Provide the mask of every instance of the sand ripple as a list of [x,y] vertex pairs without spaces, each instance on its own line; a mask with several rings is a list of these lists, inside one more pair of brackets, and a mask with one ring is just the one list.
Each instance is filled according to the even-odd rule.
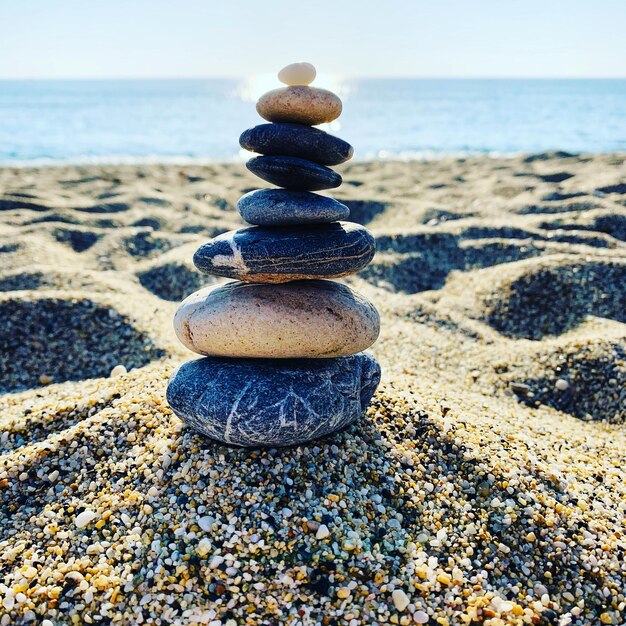
[[[583,156],[555,153],[500,160],[479,158],[419,163],[363,163],[341,167],[346,184],[336,193],[378,237],[379,251],[372,266],[348,280],[381,308],[382,335],[374,350],[384,366],[384,382],[363,421],[331,439],[288,450],[241,451],[213,443],[185,428],[164,403],[165,385],[175,365],[191,356],[176,342],[170,321],[178,301],[204,282],[189,263],[194,249],[207,238],[240,225],[233,204],[256,180],[239,166],[184,167],[77,167],[0,170],[0,322],[3,326],[0,353],[0,569],[0,612],[3,624],[50,620],[54,623],[115,623],[314,624],[409,623],[458,624],[621,624],[625,616],[626,388],[626,203],[623,155]],[[130,371],[113,379],[108,372],[119,363]],[[394,604],[399,589],[410,599],[407,607]]]

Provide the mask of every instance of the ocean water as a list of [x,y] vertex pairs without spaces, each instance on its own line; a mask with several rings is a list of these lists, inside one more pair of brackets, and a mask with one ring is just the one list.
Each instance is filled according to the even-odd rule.
[[[337,81],[324,85],[337,91],[344,101],[344,115],[328,129],[354,144],[356,159],[421,158],[452,154],[503,154],[556,149],[577,152],[626,151],[626,80],[482,80],[374,79]],[[261,122],[254,108],[254,100],[267,89],[278,85],[254,80],[215,80],[4,81],[0,81],[0,163],[92,162],[150,160],[164,161],[195,160],[235,160],[244,158],[237,141],[243,129]]]

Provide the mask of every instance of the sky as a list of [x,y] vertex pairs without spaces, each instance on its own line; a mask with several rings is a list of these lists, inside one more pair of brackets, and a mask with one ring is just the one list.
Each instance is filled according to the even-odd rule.
[[243,77],[277,70],[287,63],[304,60],[315,64],[319,72],[345,77],[626,77],[626,0],[317,0],[301,2],[294,0],[41,0],[0,0],[0,79],[63,78],[150,78]]

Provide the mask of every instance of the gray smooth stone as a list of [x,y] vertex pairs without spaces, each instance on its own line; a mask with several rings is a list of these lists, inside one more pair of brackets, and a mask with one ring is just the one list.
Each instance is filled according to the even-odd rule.
[[348,219],[350,212],[349,207],[332,198],[308,192],[296,191],[281,189],[261,189],[252,191],[241,197],[237,204],[237,209],[244,220],[251,224],[266,226],[294,225],[301,224],[327,223]]
[[254,226],[227,232],[202,245],[194,255],[193,261],[198,269],[207,274],[222,276],[247,282],[268,283],[281,283],[295,280],[319,278],[336,278],[358,272],[371,261],[375,253],[375,239],[363,226],[349,222],[334,222],[330,224],[276,227]]
[[316,128],[300,124],[276,123],[272,124],[262,124],[246,130],[241,135],[239,141],[242,148],[262,155],[299,157],[323,165],[331,166],[340,164],[350,159],[353,154],[353,148],[349,143],[335,136]]
[[352,356],[327,359],[294,359],[277,361],[269,359],[232,359],[216,357],[207,357],[185,363],[172,374],[167,390],[167,401],[174,412],[191,427],[213,439],[229,444],[247,447],[269,447],[294,445],[324,436],[347,426],[363,415],[380,381],[380,365],[370,353],[363,352]]
[[287,156],[260,156],[251,159],[246,163],[246,167],[257,176],[266,181],[277,186],[302,191],[314,191],[339,187],[342,182],[342,178],[338,173],[327,167],[302,158]]

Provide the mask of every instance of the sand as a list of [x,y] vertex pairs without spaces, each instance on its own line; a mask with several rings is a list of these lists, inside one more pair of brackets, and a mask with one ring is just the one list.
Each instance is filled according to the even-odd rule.
[[[193,251],[209,237],[241,225],[233,203],[257,183],[242,165],[68,167],[0,170],[0,427],[0,497],[0,624],[350,624],[623,624],[626,620],[626,169],[624,155],[578,156],[557,153],[501,159],[482,158],[405,163],[356,163],[340,168],[346,181],[335,195],[350,205],[353,220],[367,225],[378,238],[378,253],[371,267],[346,281],[374,302],[382,313],[382,334],[374,349],[384,368],[383,382],[363,420],[337,436],[294,449],[247,451],[219,445],[189,431],[169,410],[163,398],[168,376],[179,362],[194,357],[176,341],[171,321],[179,299],[212,280],[197,273],[191,263]],[[129,373],[109,377],[118,363]]]

